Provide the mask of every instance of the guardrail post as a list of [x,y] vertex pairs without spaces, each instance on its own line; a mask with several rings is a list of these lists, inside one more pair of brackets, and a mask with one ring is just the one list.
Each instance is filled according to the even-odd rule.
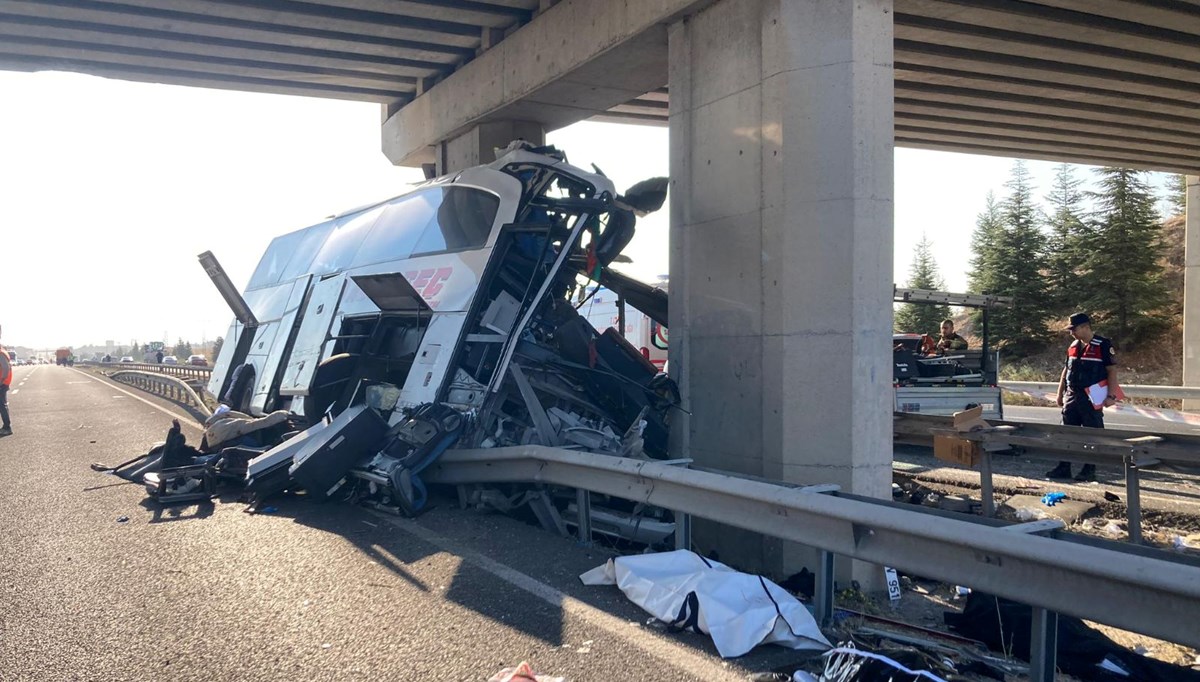
[[691,515],[680,511],[674,511],[675,527],[675,549],[680,550],[691,550],[691,536],[692,522]]
[[1054,682],[1056,673],[1057,627],[1059,615],[1055,612],[1036,606],[1032,607],[1030,673],[1031,682]]
[[993,486],[993,477],[991,453],[985,448],[981,448],[980,462],[982,513],[984,517],[990,518],[995,516],[995,506]]
[[577,509],[577,529],[578,541],[585,545],[590,545],[592,541],[590,491],[580,488],[576,492],[577,499],[576,503]]
[[1128,533],[1130,542],[1136,544],[1142,544],[1140,493],[1140,472],[1132,456],[1125,457],[1126,500]]
[[820,627],[824,627],[830,624],[832,620],[834,604],[835,578],[834,564],[835,556],[832,552],[820,549],[814,587],[814,617]]

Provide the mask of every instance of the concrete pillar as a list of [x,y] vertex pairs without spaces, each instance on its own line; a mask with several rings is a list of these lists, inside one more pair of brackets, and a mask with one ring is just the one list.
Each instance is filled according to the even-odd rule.
[[495,150],[507,147],[512,140],[523,139],[535,145],[545,144],[545,133],[541,123],[522,121],[496,121],[478,124],[458,136],[437,145],[436,153],[437,173],[440,175],[495,161],[496,157]]
[[[891,0],[723,0],[670,27],[671,291],[671,365],[690,416],[677,420],[672,444],[699,464],[804,484],[838,483],[847,492],[883,497],[889,495],[891,478],[893,221],[893,40]],[[738,566],[782,576],[811,563],[805,551],[710,523],[696,527],[696,545]]]
[[[1183,386],[1200,386],[1200,176],[1186,176],[1186,202],[1184,280],[1183,345]],[[1184,400],[1183,409],[1191,411],[1200,411],[1200,400]]]

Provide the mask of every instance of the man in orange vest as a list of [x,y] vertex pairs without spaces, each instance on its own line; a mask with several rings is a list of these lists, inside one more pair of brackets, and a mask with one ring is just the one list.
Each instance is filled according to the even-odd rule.
[[7,393],[12,380],[13,374],[11,359],[4,347],[0,344],[0,421],[2,421],[2,427],[0,427],[0,436],[12,435],[9,412],[7,406]]

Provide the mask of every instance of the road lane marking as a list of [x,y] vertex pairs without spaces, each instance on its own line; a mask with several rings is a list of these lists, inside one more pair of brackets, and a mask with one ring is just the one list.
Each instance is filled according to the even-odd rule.
[[203,430],[203,425],[201,424],[192,417],[174,412],[126,390],[85,372],[74,368],[69,368],[74,371],[113,390],[116,390],[155,409],[174,418],[180,419],[187,422]]
[[472,550],[459,543],[420,525],[416,521],[397,519],[373,510],[365,510],[381,520],[466,561],[510,584],[589,624],[606,632],[677,669],[681,669],[694,678],[714,682],[731,682],[745,680],[745,675],[734,671],[704,655],[693,652],[684,646],[655,636],[630,622],[568,595],[545,583]]

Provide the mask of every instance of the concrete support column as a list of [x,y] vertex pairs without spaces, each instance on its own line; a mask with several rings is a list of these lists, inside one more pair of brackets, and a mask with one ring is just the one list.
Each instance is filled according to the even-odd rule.
[[545,134],[543,126],[539,123],[524,121],[496,121],[481,123],[474,126],[466,132],[448,140],[437,144],[436,153],[437,174],[440,175],[495,161],[496,157],[495,150],[507,147],[513,140],[522,139],[536,145],[545,144]]
[[[848,492],[882,497],[890,494],[893,393],[891,361],[893,218],[893,37],[891,0],[859,0],[853,3],[818,0],[723,0],[670,27],[671,287],[671,365],[690,415],[676,421],[673,444],[700,464],[804,484],[834,483]],[[700,550],[717,549],[723,561],[781,576],[811,563],[803,551],[728,528],[696,525],[695,538]]]
[[[1200,176],[1186,176],[1186,207],[1185,230],[1183,341],[1183,386],[1200,386]],[[1200,411],[1200,400],[1184,400],[1183,409],[1191,411]]]

